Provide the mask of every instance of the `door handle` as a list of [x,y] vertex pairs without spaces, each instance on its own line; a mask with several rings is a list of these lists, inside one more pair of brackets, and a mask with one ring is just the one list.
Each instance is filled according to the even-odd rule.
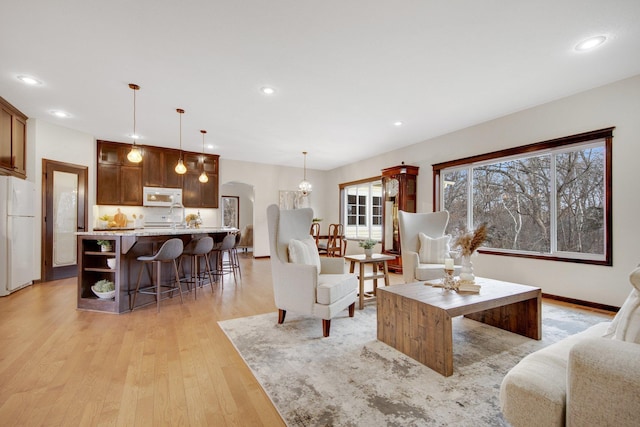
[[78,226],[77,229],[79,230],[83,230],[86,228],[83,226]]

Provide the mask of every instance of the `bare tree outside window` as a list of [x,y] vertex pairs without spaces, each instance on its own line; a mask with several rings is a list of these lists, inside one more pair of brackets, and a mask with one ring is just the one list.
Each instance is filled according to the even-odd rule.
[[449,210],[450,218],[447,232],[455,235],[486,222],[490,228],[490,238],[484,246],[486,252],[548,257],[564,260],[576,260],[611,265],[611,247],[607,231],[610,221],[610,190],[606,189],[612,172],[606,167],[610,164],[611,128],[588,134],[583,134],[552,141],[525,146],[519,154],[517,147],[501,157],[493,153],[473,158],[450,162],[451,167],[434,166],[441,196],[438,208]]

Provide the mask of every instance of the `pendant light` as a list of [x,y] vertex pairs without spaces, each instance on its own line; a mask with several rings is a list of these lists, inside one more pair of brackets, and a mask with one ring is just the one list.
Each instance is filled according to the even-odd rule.
[[199,130],[202,134],[202,148],[203,160],[203,164],[202,168],[203,168],[201,175],[199,177],[199,181],[202,183],[207,183],[209,179],[204,169],[204,156],[205,152],[204,151],[204,141],[205,135],[207,131],[205,130]]
[[130,151],[127,155],[128,160],[133,163],[140,163],[142,160],[142,155],[140,151],[139,147],[137,147],[135,141],[138,137],[136,133],[136,93],[140,88],[140,86],[136,84],[130,83],[129,86],[133,91],[133,134],[131,135],[133,139],[133,143],[132,147]]
[[312,185],[306,178],[306,158],[307,152],[305,151],[303,152],[302,152],[304,156],[304,172],[303,181],[301,181],[298,187],[303,196],[307,196],[312,190]]
[[183,162],[182,155],[182,127],[181,122],[182,114],[184,114],[184,110],[179,108],[175,110],[179,113],[180,121],[180,133],[179,137],[180,143],[180,153],[178,162],[175,168],[175,172],[182,175],[186,173],[187,169],[184,164]]

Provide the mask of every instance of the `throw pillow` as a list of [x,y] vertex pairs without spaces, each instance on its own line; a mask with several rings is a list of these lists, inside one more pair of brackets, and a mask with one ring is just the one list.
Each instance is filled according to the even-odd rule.
[[640,266],[630,273],[630,281],[634,288],[629,295],[621,308],[615,317],[604,336],[605,337],[611,337],[616,339],[640,344]]
[[448,256],[450,249],[450,243],[451,235],[446,235],[436,238],[432,238],[421,232],[420,231],[419,236],[420,245],[419,254],[420,263],[425,264],[444,264],[444,261]]
[[289,258],[289,262],[297,264],[316,265],[318,274],[320,273],[321,265],[319,254],[315,242],[315,240],[311,237],[300,240],[291,239],[288,246]]

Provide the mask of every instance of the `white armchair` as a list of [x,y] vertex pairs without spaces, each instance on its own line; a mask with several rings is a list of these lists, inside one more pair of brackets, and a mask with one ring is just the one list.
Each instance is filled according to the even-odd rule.
[[355,303],[357,295],[358,283],[357,277],[352,274],[345,274],[344,258],[320,258],[314,240],[309,234],[313,216],[313,209],[280,210],[277,205],[270,205],[267,209],[267,213],[270,247],[270,254],[275,304],[279,311],[278,323],[283,324],[287,310],[322,318],[324,338],[329,336],[331,319],[348,307],[350,318],[354,316]]
[[[404,283],[437,279],[443,277],[444,261],[443,257],[449,256],[448,251],[450,237],[443,235],[449,220],[449,212],[443,211],[428,213],[410,213],[399,210],[398,215]],[[454,274],[460,274],[459,260],[455,260]],[[420,233],[424,234],[422,239],[429,247],[421,247]],[[421,251],[423,256],[421,261]]]

